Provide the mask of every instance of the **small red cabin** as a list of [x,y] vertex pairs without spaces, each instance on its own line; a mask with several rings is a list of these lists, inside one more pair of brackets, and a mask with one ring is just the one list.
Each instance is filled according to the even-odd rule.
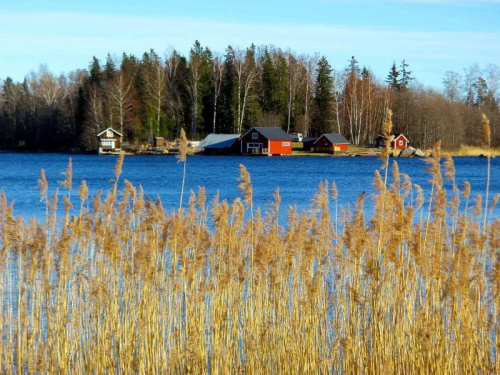
[[345,152],[348,150],[348,146],[349,142],[347,140],[342,134],[338,133],[325,133],[318,138],[312,145],[314,152],[323,152],[330,153]]
[[107,129],[97,134],[98,142],[98,154],[107,153],[118,151],[121,151],[121,144],[122,134],[111,128],[107,128]]
[[[392,140],[390,145],[391,149],[396,150],[403,150],[407,148],[409,143],[409,141],[402,133],[398,133],[393,135],[394,139]],[[383,147],[383,140],[382,136],[379,136],[376,140],[376,147]]]
[[407,148],[408,146],[409,141],[408,140],[403,134],[396,134],[394,135],[394,139],[391,143],[391,148],[393,148],[395,150],[403,150]]
[[249,130],[241,137],[240,146],[241,155],[286,155],[292,153],[292,138],[279,127],[254,127]]

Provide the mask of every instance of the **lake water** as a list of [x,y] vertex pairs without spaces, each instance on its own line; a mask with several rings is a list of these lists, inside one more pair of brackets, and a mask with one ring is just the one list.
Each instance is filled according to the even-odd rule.
[[[231,156],[196,156],[188,156],[187,167],[186,190],[184,201],[187,205],[190,190],[197,190],[199,185],[205,187],[209,202],[218,190],[222,199],[232,200],[241,194],[238,189],[239,165],[243,164],[250,172],[254,190],[254,202],[264,210],[272,200],[274,191],[279,186],[283,208],[294,205],[301,209],[308,209],[320,182],[325,180],[337,183],[340,204],[345,207],[354,202],[363,191],[370,195],[373,191],[372,183],[375,170],[381,167],[381,161],[373,157],[253,157]],[[102,189],[105,194],[112,185],[116,157],[91,155],[37,154],[23,154],[1,153],[0,158],[0,189],[6,192],[8,200],[14,203],[15,214],[28,218],[32,216],[43,217],[45,203],[40,203],[40,195],[36,188],[41,169],[46,171],[50,192],[61,186],[56,182],[64,179],[63,173],[66,169],[70,156],[73,161],[73,203],[78,206],[77,188],[82,180],[86,180],[91,195]],[[182,177],[182,166],[173,156],[130,156],[125,158],[121,180],[126,179],[136,185],[142,185],[146,196],[155,199],[158,195],[168,211],[178,208]],[[464,181],[470,181],[473,194],[486,192],[487,160],[475,157],[455,157],[456,178],[461,188]],[[396,159],[401,172],[409,174],[413,182],[419,184],[428,192],[430,185],[425,160],[413,159]],[[500,158],[491,159],[490,198],[500,191]],[[451,193],[451,185],[447,181],[446,187]],[[500,217],[498,207],[493,215]]]

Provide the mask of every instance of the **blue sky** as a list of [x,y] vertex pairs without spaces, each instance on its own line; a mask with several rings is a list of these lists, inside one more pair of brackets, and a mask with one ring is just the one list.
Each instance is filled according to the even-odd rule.
[[500,65],[500,0],[293,0],[188,1],[154,0],[109,2],[104,0],[69,1],[55,0],[0,0],[0,79],[9,76],[18,81],[45,63],[54,74],[66,73],[78,69],[87,68],[94,55],[104,62],[107,52],[119,56],[124,52],[139,56],[152,48],[161,55],[173,48],[185,55],[195,40],[217,52],[223,53],[227,45],[246,49],[252,42],[256,45],[272,45],[284,49],[289,48],[297,53],[325,55],[334,69],[343,70],[352,55],[380,79],[384,80],[394,60],[398,64],[405,58],[415,78],[425,85],[440,89],[444,73],[448,70],[459,72],[477,62],[482,69],[488,64]]

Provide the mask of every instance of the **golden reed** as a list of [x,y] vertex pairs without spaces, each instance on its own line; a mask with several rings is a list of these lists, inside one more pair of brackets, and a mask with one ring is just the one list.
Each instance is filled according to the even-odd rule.
[[[391,185],[377,171],[374,197],[361,196],[350,208],[337,207],[338,194],[335,183],[321,183],[308,213],[290,209],[283,225],[278,222],[281,198],[277,189],[273,203],[263,212],[253,208],[251,178],[243,166],[239,184],[243,196],[232,202],[220,201],[217,195],[207,206],[204,188],[191,193],[187,209],[168,212],[160,202],[144,198],[143,192],[125,180],[123,190],[115,192],[123,160],[119,158],[113,189],[104,197],[99,193],[90,199],[85,181],[78,189],[79,212],[70,218],[71,161],[66,172],[61,192],[48,197],[48,184],[43,171],[39,183],[41,196],[46,205],[46,222],[13,217],[12,207],[3,193],[0,198],[0,373],[235,374],[415,374],[500,373],[500,220],[489,217],[498,200],[498,194],[488,203],[476,195],[473,208],[469,208],[470,185],[456,186],[452,158],[446,159],[444,176],[454,184],[450,196],[445,193],[437,145],[429,166],[433,188],[430,196],[424,197],[423,191],[393,164]],[[64,221],[56,216],[59,193],[65,201]],[[374,213],[369,217],[365,215],[364,200],[373,199]]]

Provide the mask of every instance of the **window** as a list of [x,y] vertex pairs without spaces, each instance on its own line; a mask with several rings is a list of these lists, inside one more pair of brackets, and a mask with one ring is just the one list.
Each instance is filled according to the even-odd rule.
[[252,132],[252,139],[254,140],[258,139],[258,133],[254,132],[253,134]]
[[282,142],[282,146],[287,147],[285,146],[290,146],[290,142]]
[[257,149],[261,147],[261,144],[259,143],[248,143],[247,147],[249,148],[247,149]]
[[399,140],[399,145],[402,146],[404,142],[402,141],[404,140]]
[[112,140],[102,140],[101,143],[102,146],[106,146],[113,147],[114,145],[114,141]]
[[112,138],[113,136],[113,132],[111,130],[107,130],[106,133],[106,135],[108,138]]

